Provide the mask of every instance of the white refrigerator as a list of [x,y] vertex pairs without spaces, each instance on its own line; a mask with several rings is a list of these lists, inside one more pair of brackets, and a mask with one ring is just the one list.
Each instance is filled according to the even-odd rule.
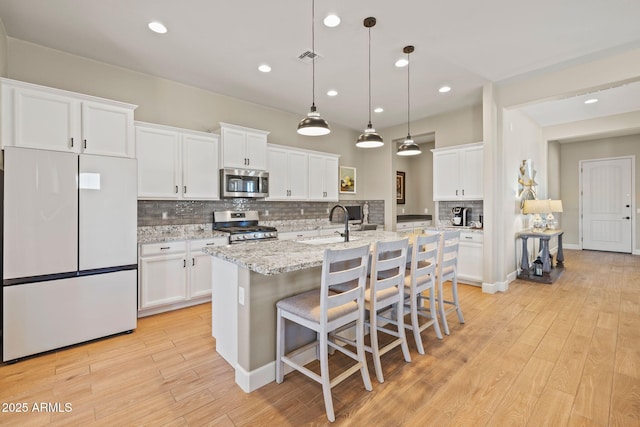
[[137,320],[137,176],[135,159],[81,154],[10,147],[4,149],[3,195],[2,312],[2,361],[11,361],[27,356],[135,329]]

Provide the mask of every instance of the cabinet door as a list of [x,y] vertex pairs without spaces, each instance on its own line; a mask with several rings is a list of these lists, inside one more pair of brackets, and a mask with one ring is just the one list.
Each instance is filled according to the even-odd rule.
[[80,151],[80,102],[76,99],[46,92],[19,88],[14,88],[13,107],[13,126],[14,132],[11,145],[28,148],[34,148],[61,151]]
[[269,190],[269,195],[268,200],[283,200],[288,198],[289,190],[288,186],[287,159],[287,152],[284,150],[273,148],[269,148],[268,153]]
[[246,152],[246,132],[234,129],[222,128],[221,131],[223,160],[222,158],[223,167],[230,168],[248,168]]
[[150,128],[136,127],[136,148],[138,164],[138,197],[143,199],[147,198],[154,199],[178,199],[180,195],[179,189],[181,185],[179,171],[180,166],[179,133]]
[[467,243],[463,242],[463,234],[462,234],[459,246],[457,270],[457,276],[459,281],[473,284],[477,284],[482,282],[483,247],[482,243]]
[[459,197],[457,193],[459,192],[459,154],[457,150],[439,153],[435,152],[433,156],[434,182],[434,200],[455,200]]
[[319,155],[309,154],[309,200],[334,201],[338,201],[338,159],[333,157],[327,157]]
[[187,280],[186,253],[152,257],[140,257],[140,308],[146,308],[183,301],[187,300]]
[[193,251],[190,258],[191,265],[190,272],[190,298],[194,298],[211,295],[212,287],[211,288],[212,279],[211,256],[205,253]]
[[185,134],[182,137],[182,195],[184,199],[198,199],[215,200],[219,199],[219,173],[218,150],[218,142],[216,138]]
[[338,158],[334,157],[327,157],[325,160],[324,178],[325,194],[325,201],[338,201],[339,181],[338,162]]
[[287,167],[288,183],[290,199],[305,200],[308,198],[308,155],[304,153],[294,152],[289,152],[287,156]]
[[84,153],[91,154],[126,157],[135,157],[134,142],[134,137],[133,112],[131,109],[92,102],[82,102],[82,148]]
[[469,199],[483,199],[483,147],[480,146],[467,149],[462,152],[461,161],[461,168],[460,172],[461,178],[461,185],[462,197]]
[[261,170],[266,170],[267,164],[267,136],[262,134],[256,134],[249,132],[246,135],[246,146],[247,168]]
[[310,153],[308,161],[309,169],[308,174],[309,178],[309,200],[325,200],[325,157],[311,154]]

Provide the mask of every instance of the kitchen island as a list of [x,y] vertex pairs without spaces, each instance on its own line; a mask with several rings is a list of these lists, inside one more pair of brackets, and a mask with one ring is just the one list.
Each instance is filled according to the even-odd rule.
[[[350,243],[338,241],[339,236],[285,241],[280,240],[222,246],[207,247],[202,250],[212,256],[212,334],[216,341],[216,351],[235,368],[235,382],[247,393],[275,380],[276,304],[279,300],[320,286],[321,272],[324,250],[355,247],[382,240],[391,240],[403,237],[401,233],[378,231],[352,232]],[[293,346],[314,338],[309,332],[292,326],[287,329],[287,343]],[[314,352],[300,357],[312,360],[315,356]]]

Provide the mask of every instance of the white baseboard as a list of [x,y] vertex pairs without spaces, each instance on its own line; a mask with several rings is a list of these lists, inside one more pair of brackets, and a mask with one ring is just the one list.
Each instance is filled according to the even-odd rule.
[[633,251],[632,254],[635,255],[640,255],[640,249],[637,249]]
[[581,245],[577,244],[564,244],[563,242],[563,249],[578,250],[582,250],[582,249]]
[[[272,361],[261,367],[251,371],[247,371],[240,366],[236,365],[235,370],[235,383],[246,393],[250,393],[270,383],[275,381],[276,362]],[[294,360],[303,365],[308,363],[316,359],[316,355],[315,346],[308,349],[295,356]],[[285,375],[294,370],[290,366],[285,365]]]

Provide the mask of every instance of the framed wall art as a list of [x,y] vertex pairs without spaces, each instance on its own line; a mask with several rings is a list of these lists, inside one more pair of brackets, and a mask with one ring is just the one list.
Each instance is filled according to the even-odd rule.
[[396,178],[396,196],[397,204],[405,204],[406,201],[405,196],[405,181],[406,173],[401,171],[397,171]]
[[356,194],[356,168],[354,167],[340,166],[340,193],[351,194]]

